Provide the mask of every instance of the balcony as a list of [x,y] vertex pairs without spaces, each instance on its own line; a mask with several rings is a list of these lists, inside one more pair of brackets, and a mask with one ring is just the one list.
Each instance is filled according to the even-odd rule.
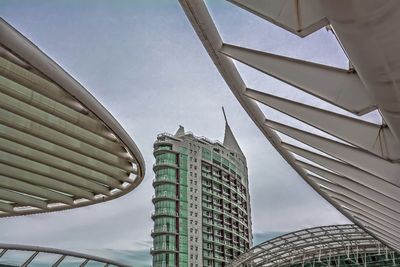
[[177,184],[177,183],[174,176],[174,178],[173,178],[165,176],[161,177],[160,177],[152,180],[153,187],[159,185],[159,184],[163,184],[168,183]]
[[158,210],[158,209],[150,215],[153,220],[158,217],[166,217],[164,216],[173,217],[179,217],[179,213],[172,209],[164,209]]
[[178,253],[179,251],[179,250],[171,246],[167,246],[165,245],[163,246],[158,247],[154,248],[151,248],[150,250],[150,254],[153,255],[161,253],[170,252],[174,253]]
[[159,235],[178,235],[177,231],[174,229],[168,229],[167,226],[163,226],[163,227],[152,230],[151,231],[151,236],[153,237]]
[[177,163],[175,163],[168,161],[160,161],[154,164],[153,165],[153,171],[156,171],[163,168],[178,168],[178,167]]
[[164,193],[160,193],[162,194],[157,194],[152,196],[152,202],[154,203],[160,200],[172,200],[176,201],[180,198],[177,196],[172,194]]

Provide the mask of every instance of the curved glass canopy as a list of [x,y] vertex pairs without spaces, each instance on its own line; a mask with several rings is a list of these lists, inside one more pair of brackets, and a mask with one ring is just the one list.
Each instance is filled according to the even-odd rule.
[[347,225],[336,225],[319,227],[306,229],[286,234],[259,244],[240,256],[228,265],[229,267],[248,266],[265,266],[272,267],[277,266],[286,267],[311,267],[334,266],[350,267],[351,266],[397,266],[400,262],[400,254],[384,245],[355,225],[349,224]]

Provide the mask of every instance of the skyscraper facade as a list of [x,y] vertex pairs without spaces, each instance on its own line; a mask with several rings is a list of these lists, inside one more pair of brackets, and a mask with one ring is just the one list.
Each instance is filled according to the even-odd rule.
[[246,159],[241,150],[228,124],[226,124],[224,142],[215,142],[203,137],[196,137],[181,126],[174,135],[165,133],[158,135],[154,148],[155,163],[153,169],[155,173],[153,184],[155,191],[153,199],[155,210],[152,216],[154,227],[152,231],[153,243],[152,254],[154,267],[161,266],[191,266],[195,267],[206,266],[221,267],[251,247],[252,239],[248,179]]

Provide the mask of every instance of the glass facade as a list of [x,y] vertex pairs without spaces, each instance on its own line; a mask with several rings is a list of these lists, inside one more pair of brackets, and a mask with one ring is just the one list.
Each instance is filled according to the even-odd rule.
[[153,199],[155,210],[152,217],[154,221],[154,228],[152,232],[153,242],[153,247],[152,251],[153,259],[153,266],[167,267],[184,266],[188,266],[187,247],[187,240],[188,236],[187,229],[187,149],[182,148],[180,153],[172,150],[172,145],[163,144],[154,147],[154,153],[156,162],[154,166],[155,178],[153,184],[155,191],[155,195]]

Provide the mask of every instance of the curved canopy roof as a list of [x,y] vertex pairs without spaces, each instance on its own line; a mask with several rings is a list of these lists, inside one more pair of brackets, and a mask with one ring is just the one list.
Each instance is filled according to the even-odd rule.
[[326,263],[331,264],[339,267],[338,261],[342,262],[344,259],[345,265],[361,265],[365,266],[370,264],[374,266],[380,259],[380,255],[384,257],[390,264],[399,260],[399,255],[375,239],[355,225],[349,224],[347,225],[336,225],[319,227],[306,229],[286,234],[259,244],[240,256],[228,265],[229,267],[240,266],[267,266],[271,267],[276,266],[313,266],[323,262],[323,267]]
[[[398,52],[398,45],[400,41],[400,1],[374,1],[340,0],[336,1],[314,0],[307,1],[287,0],[272,0],[268,1],[250,0],[230,0],[235,4],[291,32],[303,37],[325,26],[332,29],[349,59],[350,69],[340,69],[254,50],[224,43],[203,1],[189,0],[180,0],[182,6],[203,44],[216,66],[235,96],[257,126],[283,157],[310,185],[349,219],[383,242],[400,252],[400,180],[400,129],[400,100],[399,96],[400,56]],[[347,116],[248,88],[244,82],[234,63],[233,59],[243,63],[353,114]],[[259,105],[260,103],[294,118],[306,125],[301,129],[266,117]],[[382,124],[372,123],[356,117],[367,113],[377,109],[382,116]],[[297,141],[289,143],[281,139],[277,132]]]
[[81,253],[58,249],[34,246],[7,244],[0,244],[0,266],[18,267],[17,266],[23,267],[34,266],[50,266],[54,267],[61,266],[78,266],[82,267],[87,266],[103,266],[105,267],[110,266],[127,267],[128,265],[104,258]]
[[61,210],[93,204],[109,200],[127,193],[137,187],[144,177],[145,167],[143,157],[132,139],[106,109],[84,88],[53,61],[28,40],[3,20],[0,20],[0,217],[29,214]]

